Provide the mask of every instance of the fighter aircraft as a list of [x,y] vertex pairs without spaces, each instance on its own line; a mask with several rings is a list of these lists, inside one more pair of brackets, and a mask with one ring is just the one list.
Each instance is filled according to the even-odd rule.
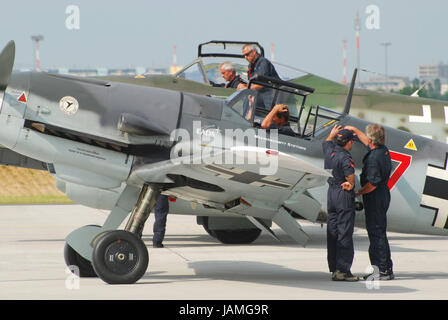
[[[302,246],[310,239],[296,218],[322,223],[326,222],[326,180],[330,175],[323,167],[322,144],[334,124],[364,127],[370,122],[349,115],[356,72],[342,113],[318,105],[305,109],[305,102],[314,92],[313,88],[285,81],[256,76],[248,84],[259,84],[276,91],[272,104],[283,103],[289,105],[291,126],[296,133],[293,137],[262,129],[259,125],[268,111],[255,108],[256,92],[251,90],[238,91],[225,100],[188,93],[126,83],[56,75],[40,72],[12,73],[15,53],[15,42],[9,42],[0,55],[0,143],[9,149],[2,150],[0,163],[48,170],[57,181],[58,187],[77,203],[111,211],[102,226],[87,225],[71,232],[66,238],[65,257],[67,265],[77,265],[82,276],[98,276],[109,284],[127,284],[136,282],[145,274],[148,264],[148,252],[139,235],[160,193],[171,197],[170,213],[192,214],[205,217],[202,222],[209,233],[224,242],[249,242],[255,240],[263,230],[276,237],[270,227],[273,222]],[[439,235],[447,235],[448,198],[446,194],[448,145],[406,132],[386,127],[387,141],[395,167],[389,182],[392,198],[388,219],[390,231]],[[365,149],[358,144],[352,151],[358,175]],[[364,227],[363,207],[359,199],[356,226]],[[124,230],[117,229],[128,218]]]

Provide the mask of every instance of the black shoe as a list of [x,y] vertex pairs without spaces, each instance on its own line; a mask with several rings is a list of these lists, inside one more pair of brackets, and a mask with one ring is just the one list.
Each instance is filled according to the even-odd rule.
[[335,281],[345,281],[354,282],[359,281],[359,277],[355,276],[349,271],[345,273],[338,270],[337,270],[333,273],[332,278],[332,280]]
[[393,280],[395,278],[393,272],[391,271],[387,272],[380,272],[379,276],[379,280]]
[[391,271],[387,271],[387,272],[373,273],[363,276],[364,281],[365,280],[370,280],[368,279],[375,280],[392,280],[395,278],[393,272]]
[[378,274],[373,273],[365,275],[362,277],[364,281],[365,279],[366,281],[370,279],[369,278],[374,280],[377,276],[378,278]]
[[164,248],[164,245],[161,243],[154,243],[153,246],[153,248]]

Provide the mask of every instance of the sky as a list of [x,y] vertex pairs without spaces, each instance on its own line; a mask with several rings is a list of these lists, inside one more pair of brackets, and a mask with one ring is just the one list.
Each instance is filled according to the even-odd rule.
[[[177,47],[177,65],[184,65],[196,58],[198,44],[211,40],[257,41],[265,47],[266,57],[270,59],[271,43],[275,44],[275,60],[336,81],[343,81],[343,40],[347,40],[347,72],[349,78],[356,64],[355,18],[358,9],[360,21],[361,68],[372,72],[385,73],[385,48],[380,44],[390,42],[388,49],[388,75],[418,77],[418,64],[448,63],[448,42],[446,38],[448,27],[448,1],[444,0],[311,0],[277,0],[239,1],[193,0],[186,1],[164,0],[128,0],[124,1],[84,0],[15,0],[2,3],[2,17],[0,21],[0,48],[13,39],[16,44],[15,68],[34,67],[34,46],[31,35],[42,34],[44,38],[40,45],[41,69],[58,67],[67,68],[92,68],[165,67],[173,63],[173,45]],[[360,74],[364,80],[375,74]]]

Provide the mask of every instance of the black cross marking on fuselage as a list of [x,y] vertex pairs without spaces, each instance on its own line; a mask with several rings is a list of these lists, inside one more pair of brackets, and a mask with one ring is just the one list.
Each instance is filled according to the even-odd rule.
[[211,165],[207,165],[205,168],[216,173],[220,173],[231,176],[228,180],[242,183],[247,184],[261,183],[263,187],[263,185],[280,188],[288,188],[292,186],[287,183],[282,183],[277,180],[275,181],[266,179],[267,176],[254,173],[249,171],[245,171],[241,173],[234,172],[232,169],[228,169],[217,166]]
[[444,166],[441,167],[430,164],[428,164],[423,192],[420,206],[429,209],[435,210],[434,220],[433,218],[432,226],[440,228],[448,229],[448,170],[447,166],[448,162],[448,153],[446,153]]

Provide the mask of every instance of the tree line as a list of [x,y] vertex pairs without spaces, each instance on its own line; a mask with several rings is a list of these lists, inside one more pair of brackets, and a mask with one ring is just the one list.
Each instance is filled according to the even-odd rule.
[[[432,82],[424,82],[417,78],[415,78],[412,82],[410,86],[407,86],[395,93],[397,93],[410,96],[412,94],[422,86],[418,93],[419,96],[425,98],[431,98],[435,99],[448,101],[448,91],[441,95],[441,83],[440,79],[436,79]],[[393,90],[390,92],[394,92]]]

